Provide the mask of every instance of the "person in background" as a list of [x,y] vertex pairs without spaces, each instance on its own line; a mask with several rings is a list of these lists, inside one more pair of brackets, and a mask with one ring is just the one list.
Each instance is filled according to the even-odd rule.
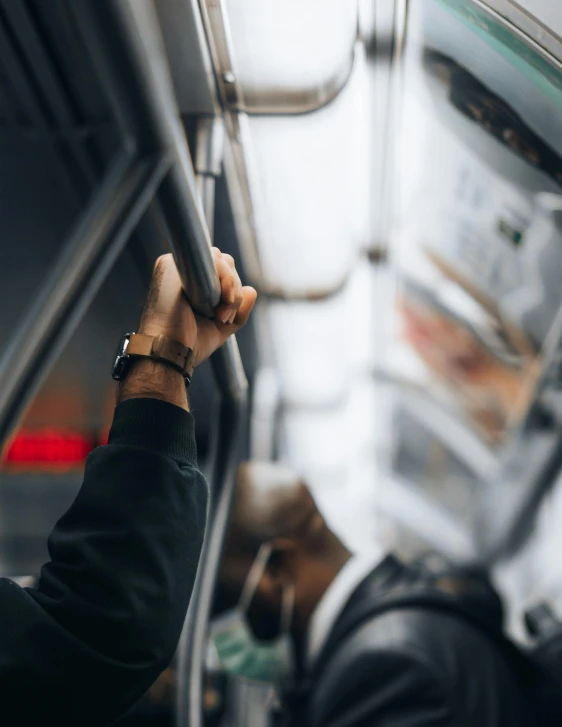
[[482,573],[448,566],[442,559],[423,559],[409,566],[381,552],[371,558],[353,555],[328,527],[308,489],[289,469],[270,463],[253,462],[241,466],[216,592],[211,637],[224,669],[241,677],[284,684],[279,707],[271,714],[271,723],[296,727],[521,727],[531,725],[527,696],[532,674],[525,658],[502,634],[502,606],[499,598]]
[[206,359],[247,321],[257,293],[241,285],[232,257],[213,251],[221,288],[221,299],[212,321],[197,317],[186,300],[173,259],[168,254],[157,261],[137,337],[129,342],[130,358],[122,359],[118,400],[108,444],[98,448],[88,457],[83,484],[73,504],[55,527],[49,538],[50,561],[43,567],[36,587],[22,588],[10,579],[0,579],[0,699],[4,724],[94,727],[111,723],[136,702],[169,664],[177,645],[191,595],[202,544],[206,518],[207,486],[197,466],[193,419],[190,413],[186,388],[186,364],[195,367]]

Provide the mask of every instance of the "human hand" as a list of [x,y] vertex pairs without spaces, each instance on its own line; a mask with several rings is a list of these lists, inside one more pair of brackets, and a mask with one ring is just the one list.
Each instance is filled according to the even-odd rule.
[[212,248],[213,255],[221,287],[221,300],[215,311],[215,319],[209,320],[197,315],[184,295],[179,275],[172,254],[162,255],[156,262],[150,287],[138,332],[147,335],[163,335],[180,342],[194,351],[193,364],[197,366],[204,361],[225,342],[228,337],[238,331],[247,321],[257,296],[256,291],[248,286],[242,286],[233,258],[229,255],[221,253],[218,248]]
[[[257,296],[253,288],[242,285],[231,256],[223,254],[216,248],[212,250],[221,287],[221,298],[212,321],[195,314],[184,294],[177,269],[172,254],[162,255],[156,262],[138,332],[145,335],[156,336],[162,335],[177,341],[193,350],[192,365],[197,366],[204,361],[247,322]],[[158,398],[189,410],[184,379],[180,373],[153,360],[140,358],[134,361],[128,374],[120,389],[119,402],[131,398]]]

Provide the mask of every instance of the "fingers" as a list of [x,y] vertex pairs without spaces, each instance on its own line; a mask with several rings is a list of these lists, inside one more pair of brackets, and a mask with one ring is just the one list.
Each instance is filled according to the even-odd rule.
[[206,359],[215,351],[222,346],[229,337],[240,329],[246,323],[257,298],[256,290],[246,285],[242,290],[242,301],[232,324],[225,324],[216,319],[212,321],[202,318],[198,318],[198,364]]
[[149,335],[163,335],[183,343],[196,353],[196,365],[205,360],[233,334],[237,332],[247,321],[258,295],[252,287],[243,287],[231,256],[222,254],[219,249],[213,248],[213,255],[221,287],[221,301],[215,311],[215,317],[212,321],[194,314],[190,305],[184,295],[179,274],[172,255],[161,256],[156,263],[146,305],[142,317],[139,332]]
[[217,320],[213,322],[221,337],[220,346],[231,335],[235,333],[246,324],[255,303],[257,296],[256,290],[253,287],[247,286],[242,287],[242,301],[236,313],[236,315],[232,323],[224,324]]
[[230,255],[224,254],[217,248],[212,248],[213,255],[218,276],[221,287],[221,301],[215,311],[215,318],[223,324],[230,324],[235,320],[239,308],[243,301],[242,286],[238,272],[237,273],[234,260]]
[[257,292],[253,287],[247,286],[242,287],[242,301],[239,307],[236,315],[233,321],[236,331],[246,324],[257,298]]

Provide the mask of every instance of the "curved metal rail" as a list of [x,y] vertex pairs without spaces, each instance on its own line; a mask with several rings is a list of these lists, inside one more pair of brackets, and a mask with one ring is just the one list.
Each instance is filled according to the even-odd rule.
[[[92,52],[126,132],[139,139],[139,144],[159,147],[163,156],[171,156],[171,168],[159,191],[159,199],[170,234],[170,241],[184,289],[195,309],[203,315],[211,316],[220,298],[220,287],[211,254],[211,240],[173,90],[154,6],[145,0],[87,0],[81,29],[89,39]],[[221,396],[217,426],[216,457],[210,496],[209,518],[196,585],[181,641],[179,655],[177,724],[196,727],[203,722],[203,680],[208,621],[237,470],[239,444],[247,397],[247,384],[236,340],[232,337],[212,358],[212,367]]]
[[50,369],[77,327],[154,194],[167,168],[167,161],[150,154],[142,159],[125,150],[113,164],[91,202],[70,236],[54,266],[0,358],[0,452],[7,442]]
[[171,167],[158,192],[159,201],[166,219],[171,247],[194,309],[210,318],[220,298],[220,289],[210,250],[211,242],[198,192],[190,155],[175,98],[157,16],[152,2],[144,0],[83,0],[73,6],[76,17],[125,138],[141,153],[150,150],[170,159]]
[[[78,28],[96,68],[121,134],[123,147],[107,177],[84,214],[15,339],[0,361],[0,442],[17,422],[25,402],[30,400],[60,349],[71,335],[146,206],[157,193],[184,289],[197,313],[210,317],[220,299],[220,287],[211,252],[211,240],[197,186],[191,159],[173,90],[155,10],[151,0],[78,0],[70,5]],[[211,490],[210,513],[200,570],[182,642],[183,653],[179,678],[180,692],[185,695],[178,721],[184,725],[184,712],[191,727],[202,724],[202,683],[206,629],[236,474],[239,441],[247,398],[247,383],[236,341],[233,337],[212,358],[213,372],[222,397],[219,413],[217,459]]]

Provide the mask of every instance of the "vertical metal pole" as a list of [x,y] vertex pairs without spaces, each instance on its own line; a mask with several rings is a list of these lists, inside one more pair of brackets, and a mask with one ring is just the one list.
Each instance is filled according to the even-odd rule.
[[[235,340],[233,336],[212,358],[213,371],[223,394],[217,418],[217,454],[214,468],[207,528],[195,586],[184,629],[180,641],[178,662],[176,727],[203,727],[203,699],[205,664],[209,621],[215,586],[219,570],[223,544],[227,527],[239,461],[239,447],[246,413],[247,385]],[[231,362],[237,359],[241,363],[232,370]]]
[[[203,697],[208,628],[214,593],[237,474],[240,446],[246,414],[247,398],[247,382],[236,340],[232,337],[210,358],[213,372],[221,397],[211,451],[214,460],[210,478],[211,483],[208,522],[194,591],[179,645],[178,656],[176,727],[203,727]],[[223,139],[222,119],[201,119],[197,133],[198,145],[195,165],[208,225],[213,225],[215,181],[221,170]]]
[[224,149],[224,138],[225,132],[223,119],[219,117],[202,117],[197,121],[195,159],[194,166],[197,177],[197,185],[210,235],[213,237],[214,227],[215,194],[216,179],[221,175]]

